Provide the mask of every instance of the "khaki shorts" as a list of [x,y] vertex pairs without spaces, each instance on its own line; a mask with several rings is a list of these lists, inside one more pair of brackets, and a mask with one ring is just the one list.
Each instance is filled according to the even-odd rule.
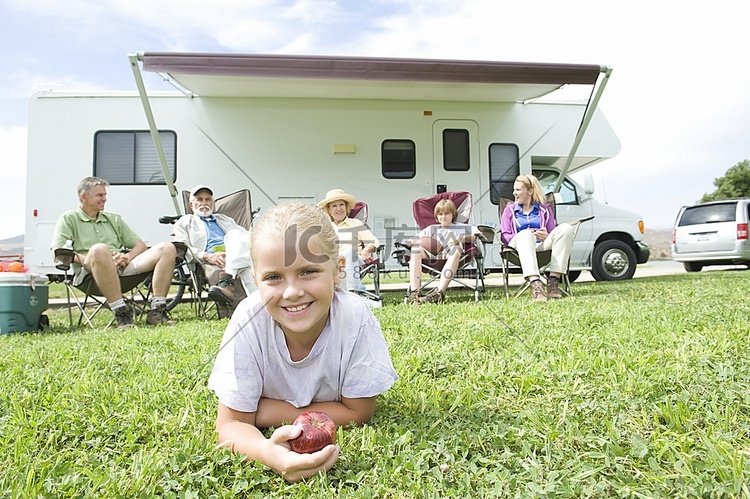
[[[140,274],[139,265],[140,254],[130,262],[126,268],[122,269],[118,269],[118,275],[122,277]],[[78,286],[84,281],[87,276],[91,274],[90,270],[83,266],[79,266],[75,273],[73,284],[74,286]]]

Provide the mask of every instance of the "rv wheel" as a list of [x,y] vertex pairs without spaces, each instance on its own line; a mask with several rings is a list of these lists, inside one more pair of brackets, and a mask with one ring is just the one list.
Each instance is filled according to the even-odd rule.
[[619,240],[607,240],[595,246],[593,254],[593,260],[591,272],[596,281],[613,281],[626,280],[632,278],[636,269],[636,258],[633,249],[625,243]]

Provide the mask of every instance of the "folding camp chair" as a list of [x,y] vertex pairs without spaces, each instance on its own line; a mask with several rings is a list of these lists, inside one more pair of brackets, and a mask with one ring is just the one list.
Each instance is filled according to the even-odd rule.
[[[190,277],[190,284],[188,288],[191,295],[191,300],[197,316],[205,319],[222,318],[230,313],[225,308],[217,306],[217,303],[208,298],[208,291],[212,283],[208,282],[202,265],[198,264],[194,260],[188,266]],[[234,219],[237,224],[249,231],[252,225],[253,217],[256,212],[252,211],[251,193],[246,188],[214,199],[214,213],[224,214]],[[190,191],[182,191],[183,202],[185,207],[186,214],[194,214],[190,203]],[[162,217],[169,220],[173,223],[180,217]]]
[[[484,278],[485,272],[483,263],[485,248],[488,241],[481,230],[477,238],[481,244],[470,242],[464,244],[463,253],[459,261],[456,275],[451,276],[451,281],[472,290],[476,301],[485,290]],[[434,213],[434,207],[441,199],[448,199],[454,202],[458,212],[455,222],[470,224],[473,206],[471,193],[463,191],[440,193],[430,197],[417,199],[413,204],[413,215],[418,228],[422,230],[436,223]],[[431,283],[440,278],[442,270],[448,259],[437,257],[440,255],[428,254],[429,258],[422,259],[422,270],[430,276],[428,281],[421,284],[420,292],[428,287]],[[398,248],[393,255],[402,266],[409,266],[411,247],[398,241],[393,244]],[[407,297],[412,290],[407,288]],[[473,276],[473,285],[470,281]]]
[[[360,279],[372,275],[374,290],[370,291],[366,290],[359,293],[373,300],[382,301],[382,297],[380,289],[380,273],[384,270],[385,266],[383,257],[384,245],[380,244],[376,249],[377,256],[370,261],[365,263],[360,270]],[[361,201],[357,201],[350,211],[347,217],[359,220],[367,226],[369,211],[368,205]]]
[[[84,320],[89,327],[95,327],[92,320],[102,309],[107,309],[106,300],[91,274],[87,275],[80,284],[74,285],[75,275],[70,272],[70,261],[72,257],[69,250],[59,248],[55,251],[56,267],[65,273],[63,282],[66,287],[67,302],[70,328],[73,326],[73,307],[79,312],[78,325],[82,325]],[[150,297],[150,290],[148,285],[152,272],[148,272],[129,276],[120,277],[120,288],[127,305],[133,310],[134,318],[138,318],[148,312]],[[109,328],[115,321],[114,314],[104,328]],[[84,297],[79,297],[77,293],[82,293]],[[86,309],[93,306],[92,310]]]
[[[503,244],[500,254],[502,262],[504,289],[506,298],[510,298],[509,277],[511,270],[510,265],[513,265],[520,269],[521,265],[519,255],[515,248]],[[548,268],[551,263],[552,250],[536,251],[538,265],[540,272],[540,278],[546,283]],[[570,258],[567,266],[568,270],[565,274],[561,275],[559,288],[562,293],[567,296],[572,296],[572,290],[569,275]],[[509,199],[501,197],[498,206],[498,219],[501,220],[503,211],[507,205],[514,202]],[[573,238],[574,240],[581,223],[591,220],[595,216],[590,216],[569,223],[574,229]],[[546,194],[546,202],[551,206],[553,214],[556,219],[556,201],[553,192]],[[530,281],[525,281],[513,295],[514,299],[521,295],[530,287]]]

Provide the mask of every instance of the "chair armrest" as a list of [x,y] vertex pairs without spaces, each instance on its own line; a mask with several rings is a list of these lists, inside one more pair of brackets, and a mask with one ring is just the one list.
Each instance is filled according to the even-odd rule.
[[477,234],[478,238],[484,243],[488,244],[494,242],[495,234],[496,234],[495,229],[490,226],[486,225],[478,225],[477,228],[479,230],[479,234]]
[[59,270],[66,272],[69,270],[74,258],[75,253],[72,249],[62,248],[57,248],[54,250],[55,262],[55,267]]
[[162,216],[158,219],[160,224],[173,224],[181,217],[180,215],[174,216],[166,215],[168,216]]

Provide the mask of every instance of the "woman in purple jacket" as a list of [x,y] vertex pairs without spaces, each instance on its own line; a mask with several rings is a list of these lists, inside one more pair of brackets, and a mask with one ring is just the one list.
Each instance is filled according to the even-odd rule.
[[[518,252],[523,274],[526,280],[530,282],[532,302],[546,302],[548,298],[562,298],[559,283],[560,276],[566,272],[572,248],[574,230],[571,225],[565,223],[556,225],[551,206],[545,202],[545,196],[537,178],[532,175],[519,175],[515,180],[513,190],[515,202],[506,205],[501,218],[501,239],[503,243],[513,248]],[[536,252],[551,250],[551,259],[546,291],[541,280]]]

